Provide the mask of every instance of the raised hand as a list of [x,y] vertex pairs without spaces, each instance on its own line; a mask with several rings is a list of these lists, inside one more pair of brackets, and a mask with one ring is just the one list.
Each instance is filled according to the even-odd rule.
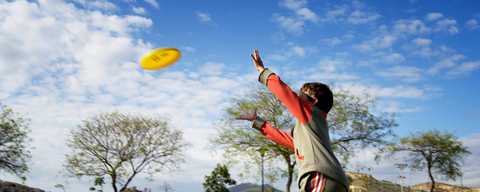
[[256,50],[254,50],[255,56],[252,54],[250,54],[254,62],[254,64],[258,72],[259,70],[260,74],[264,69],[264,66],[262,61],[259,55],[258,50],[254,49]]

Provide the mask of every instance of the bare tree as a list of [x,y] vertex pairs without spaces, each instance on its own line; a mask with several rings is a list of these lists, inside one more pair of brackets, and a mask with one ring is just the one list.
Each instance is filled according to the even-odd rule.
[[168,118],[159,116],[152,117],[148,117],[138,114],[123,114],[116,112],[110,113],[101,113],[90,117],[83,121],[83,124],[79,125],[71,130],[67,140],[67,145],[73,150],[71,155],[66,155],[66,162],[64,166],[68,173],[79,178],[83,176],[92,176],[97,178],[108,175],[114,192],[125,190],[133,178],[139,173],[148,173],[151,178],[154,173],[166,171],[171,171],[180,170],[180,164],[184,163],[183,152],[190,147],[189,143],[183,139],[183,132],[172,127]]

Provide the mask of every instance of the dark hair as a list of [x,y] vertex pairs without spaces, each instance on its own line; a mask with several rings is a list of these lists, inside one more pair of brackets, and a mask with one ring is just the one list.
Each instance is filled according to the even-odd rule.
[[333,94],[328,85],[326,85],[322,83],[317,82],[314,82],[310,83],[306,83],[302,86],[301,91],[303,91],[307,96],[310,102],[312,102],[316,99],[318,99],[317,103],[314,105],[317,107],[321,110],[328,114],[328,113],[331,109],[334,101],[333,96]]

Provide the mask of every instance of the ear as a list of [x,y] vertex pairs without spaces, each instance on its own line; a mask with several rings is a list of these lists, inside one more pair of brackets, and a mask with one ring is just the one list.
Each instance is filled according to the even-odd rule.
[[318,99],[316,99],[312,102],[311,103],[312,105],[316,105],[318,103]]

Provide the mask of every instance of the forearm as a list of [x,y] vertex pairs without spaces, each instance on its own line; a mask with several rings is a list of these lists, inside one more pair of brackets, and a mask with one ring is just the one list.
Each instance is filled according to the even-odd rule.
[[276,129],[273,127],[267,122],[261,118],[257,116],[253,122],[253,123],[252,127],[258,130],[262,133],[262,135],[276,143],[280,145],[293,150],[294,149],[293,140],[290,134],[290,132],[286,132],[282,130]]

